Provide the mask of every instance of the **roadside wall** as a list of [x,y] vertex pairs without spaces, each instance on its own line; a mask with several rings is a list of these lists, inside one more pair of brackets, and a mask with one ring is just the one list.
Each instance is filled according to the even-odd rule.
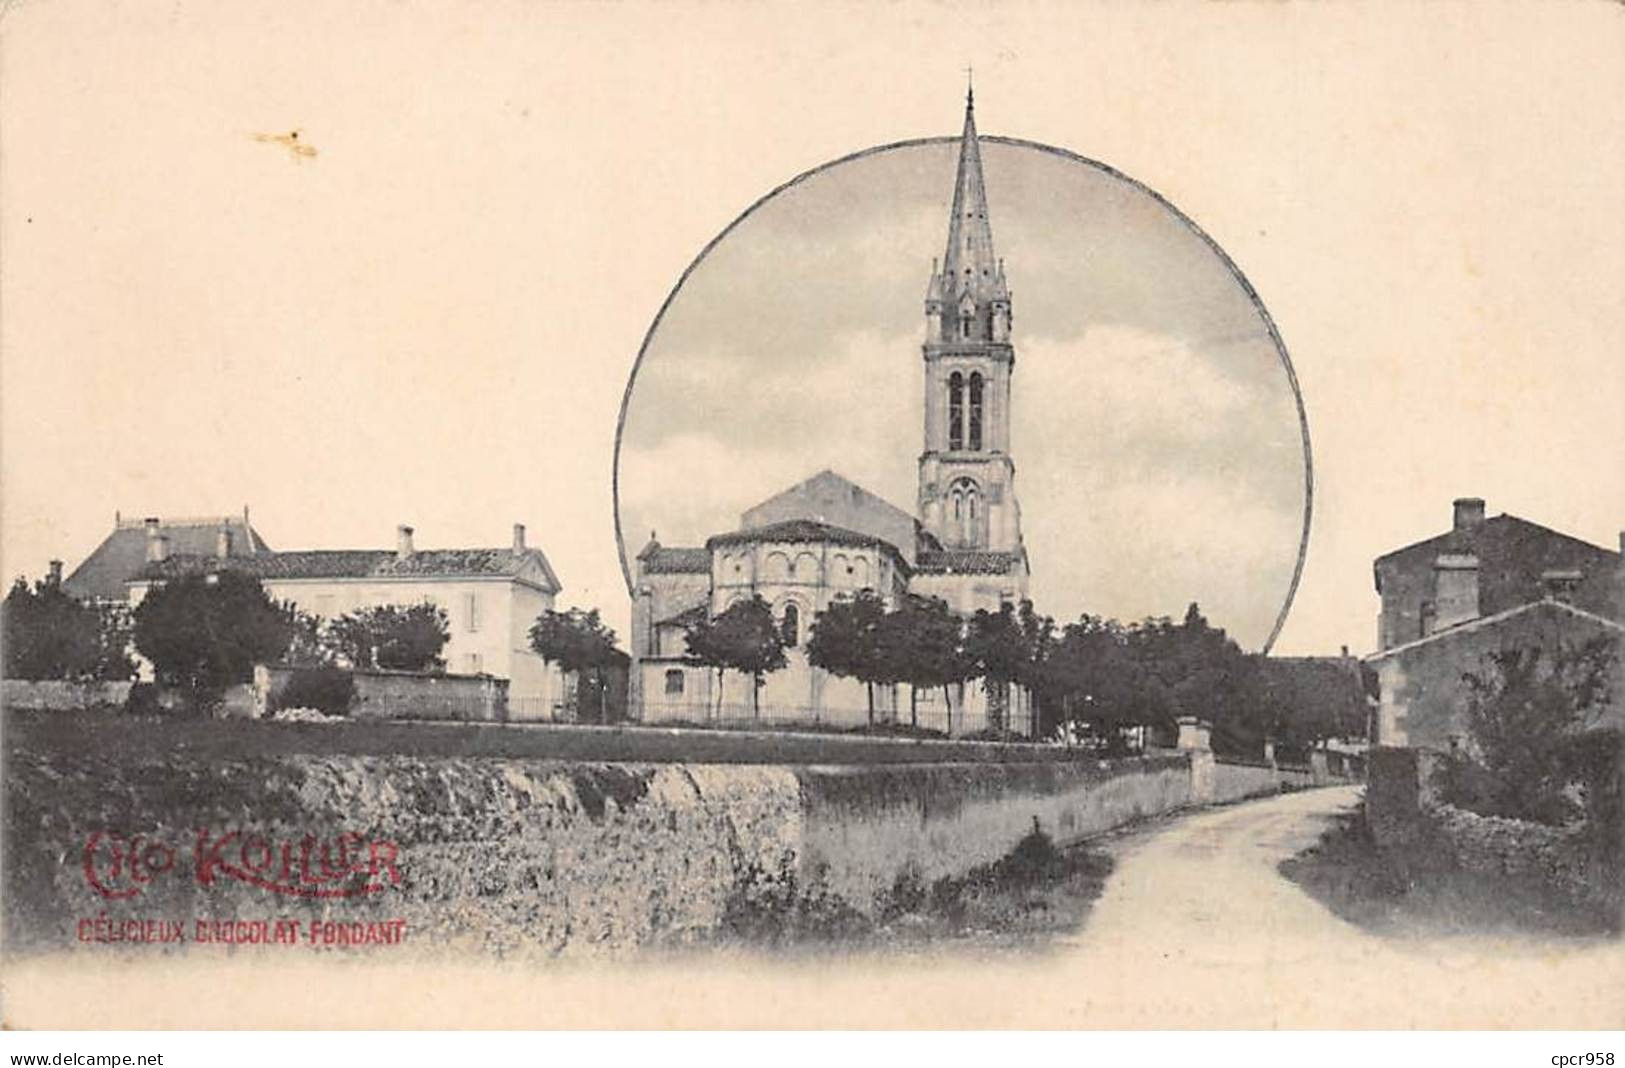
[[1001,858],[1036,825],[1064,845],[1139,819],[1192,804],[1190,760],[1183,754],[1129,760],[1034,764],[929,765],[868,768],[811,768],[798,771],[801,796],[801,864],[804,871],[824,879],[829,888],[863,911],[870,911],[905,873],[928,884]]
[[130,681],[73,682],[54,680],[24,680],[6,678],[0,685],[0,704],[9,709],[36,711],[71,711],[100,707],[122,708],[132,686]]
[[[1220,759],[1215,761],[1213,793],[1210,800],[1221,803],[1278,793],[1284,789],[1305,788],[1315,784],[1313,773],[1307,768],[1299,769],[1266,764],[1243,763]],[[1325,781],[1330,782],[1331,778],[1327,776]]]
[[[232,752],[179,748],[139,752],[72,731],[69,746],[16,745],[4,778],[6,939],[11,952],[69,951],[159,953],[193,948],[199,921],[369,924],[403,932],[401,943],[372,948],[415,957],[476,952],[515,960],[602,956],[711,940],[732,916],[817,890],[863,913],[875,912],[902,877],[930,883],[1000,858],[1037,824],[1062,844],[1192,804],[1196,753],[1177,752],[1119,761],[890,765],[860,767],[619,763],[488,757]],[[110,945],[95,934],[139,921],[174,922],[187,937],[162,945]],[[251,945],[207,951],[275,953],[282,947]],[[230,726],[282,737],[290,733],[247,722]],[[299,725],[298,737],[317,737],[326,725]]]

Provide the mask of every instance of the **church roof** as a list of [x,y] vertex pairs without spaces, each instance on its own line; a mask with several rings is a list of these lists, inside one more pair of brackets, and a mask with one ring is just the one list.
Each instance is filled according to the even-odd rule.
[[1019,552],[983,550],[940,549],[920,553],[917,563],[917,570],[922,573],[947,574],[1007,574],[1016,569],[1023,557]]
[[[103,541],[63,582],[64,589],[75,597],[100,600],[125,600],[125,583],[147,565],[147,520],[118,518],[114,529]],[[167,538],[171,553],[211,554],[215,552],[220,531],[224,528],[232,534],[230,551],[233,557],[269,552],[269,546],[248,523],[246,514],[233,516],[176,519],[158,522],[157,532]]]
[[707,550],[723,545],[765,542],[804,542],[859,547],[877,548],[894,558],[895,562],[906,571],[912,570],[896,545],[882,538],[810,519],[792,519],[770,524],[716,535],[707,540]]

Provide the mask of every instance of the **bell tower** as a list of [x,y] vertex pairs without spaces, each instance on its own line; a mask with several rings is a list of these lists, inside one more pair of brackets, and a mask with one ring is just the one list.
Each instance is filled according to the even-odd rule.
[[972,92],[968,92],[946,247],[940,265],[934,262],[926,299],[924,447],[919,460],[918,514],[922,525],[948,549],[1023,552],[1019,510],[1014,491],[1014,465],[1009,453],[1011,378],[1015,361],[1011,338],[1012,305],[1002,262],[994,254]]

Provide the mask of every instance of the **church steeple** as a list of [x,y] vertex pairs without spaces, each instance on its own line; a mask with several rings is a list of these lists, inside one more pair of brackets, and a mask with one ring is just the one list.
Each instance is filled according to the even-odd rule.
[[945,341],[1004,341],[1008,335],[1009,297],[1002,264],[995,255],[978,134],[976,130],[973,91],[968,90],[946,245],[940,271],[934,264],[927,309],[938,337]]
[[994,251],[979,142],[975,124],[973,96],[968,92],[946,249],[942,260],[946,296],[956,301],[969,291],[980,304],[1002,293],[1003,285]]
[[934,263],[926,300],[924,445],[919,466],[919,513],[923,528],[947,548],[1020,553],[1022,544],[1010,453],[1011,377],[1015,361],[1011,335],[1011,297],[994,248],[980,145],[975,123],[974,97],[968,90],[949,218],[947,241],[940,267]]

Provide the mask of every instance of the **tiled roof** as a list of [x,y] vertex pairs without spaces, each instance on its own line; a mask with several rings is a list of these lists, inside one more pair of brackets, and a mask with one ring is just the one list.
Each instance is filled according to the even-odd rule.
[[1528,552],[1533,544],[1554,540],[1568,543],[1595,554],[1618,557],[1613,551],[1511,514],[1504,513],[1467,528],[1448,531],[1378,556],[1374,562],[1379,564],[1402,555],[1424,550],[1429,554],[1473,552],[1479,549],[1480,542],[1487,541],[1505,545],[1514,553]]
[[401,559],[391,550],[312,550],[276,553],[223,560],[211,554],[180,554],[142,568],[137,579],[160,580],[225,568],[267,579],[371,578],[519,576],[532,561],[539,562],[547,583],[556,593],[560,585],[545,557],[538,549],[475,549],[419,550]]
[[790,519],[754,528],[718,534],[708,539],[707,546],[770,541],[803,541],[867,547],[884,546],[895,549],[890,543],[881,538],[810,519]]
[[1016,569],[1021,559],[1021,554],[1013,552],[981,550],[927,550],[919,555],[917,566],[919,571],[926,573],[967,574],[1007,574]]
[[773,542],[794,542],[819,543],[858,547],[877,548],[886,553],[906,572],[912,570],[896,545],[882,538],[813,520],[803,519],[791,519],[763,526],[715,535],[707,540],[707,549],[722,545]]
[[698,604],[682,610],[664,619],[656,621],[655,626],[679,625],[683,626],[704,621],[710,616],[706,604]]
[[708,573],[710,569],[710,554],[708,549],[701,547],[663,547],[652,540],[638,555],[644,574],[697,573]]
[[1555,599],[1544,599],[1523,604],[1491,615],[1477,617],[1436,631],[1420,638],[1370,654],[1364,659],[1369,664],[1402,654],[1431,643],[1447,641],[1488,628],[1498,627],[1507,620],[1538,611],[1553,616],[1566,616],[1587,622],[1605,631],[1618,631],[1625,637],[1625,624]]
[[[125,600],[125,583],[146,566],[147,534],[143,520],[120,520],[110,534],[64,581],[64,588],[73,595],[84,599]],[[223,526],[232,533],[232,557],[271,552],[270,548],[252,527],[245,524],[244,516],[227,516],[161,522],[158,529],[168,540],[171,553],[204,555],[215,553],[219,532]]]

